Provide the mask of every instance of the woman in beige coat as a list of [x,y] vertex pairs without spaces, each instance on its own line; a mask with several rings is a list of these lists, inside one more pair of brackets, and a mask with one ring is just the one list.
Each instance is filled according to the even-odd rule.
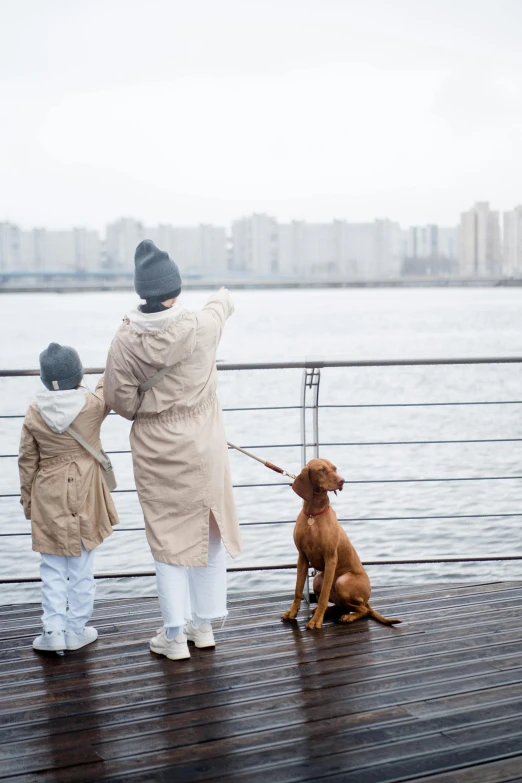
[[47,651],[80,648],[98,638],[96,629],[85,626],[92,614],[95,588],[93,573],[93,557],[95,548],[112,532],[112,526],[118,523],[118,517],[98,461],[66,431],[70,427],[97,450],[101,449],[100,428],[109,411],[103,399],[103,378],[93,394],[81,385],[83,370],[79,356],[73,348],[52,343],[40,356],[41,377],[46,389],[39,392],[27,412],[23,423],[19,454],[19,467],[22,503],[26,518],[31,520],[33,550],[41,553],[43,632],[32,644],[35,649]]
[[[233,494],[222,414],[217,395],[216,352],[226,320],[234,310],[228,291],[223,289],[211,297],[200,312],[187,311],[177,300],[181,289],[181,279],[176,264],[148,239],[135,250],[135,289],[146,303],[127,315],[115,336],[109,351],[105,376],[105,393],[108,404],[121,415],[133,421],[130,439],[136,485],[145,520],[146,532],[156,566],[158,594],[164,622],[163,630],[151,640],[151,649],[172,659],[189,658],[187,639],[202,647],[215,646],[210,620],[227,616],[225,546],[232,558],[240,553],[240,534]],[[172,368],[148,390],[140,392],[139,387],[163,368]]]

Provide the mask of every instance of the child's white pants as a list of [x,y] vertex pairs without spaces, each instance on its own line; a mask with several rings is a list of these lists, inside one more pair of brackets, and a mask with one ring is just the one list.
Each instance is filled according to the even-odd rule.
[[155,561],[158,596],[165,628],[183,627],[187,621],[191,620],[194,613],[201,621],[227,617],[227,593],[226,551],[222,541],[217,524],[211,515],[209,526],[208,566],[204,567],[186,567]]
[[64,556],[41,553],[40,573],[42,581],[42,607],[43,611],[42,620],[44,632],[59,630],[71,630],[77,633],[81,633],[85,625],[92,615],[94,603],[95,583],[93,575],[93,562],[94,550],[87,552],[82,544],[80,556]]

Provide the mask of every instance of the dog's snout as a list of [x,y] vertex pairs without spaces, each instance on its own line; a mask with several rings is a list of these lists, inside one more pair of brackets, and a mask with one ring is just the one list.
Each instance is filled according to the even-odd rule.
[[339,477],[338,482],[338,489],[341,490],[343,489],[345,481],[343,478]]

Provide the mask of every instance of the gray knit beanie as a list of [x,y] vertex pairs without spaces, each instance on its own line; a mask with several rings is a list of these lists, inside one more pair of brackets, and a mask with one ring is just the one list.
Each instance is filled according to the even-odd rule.
[[84,373],[82,364],[79,356],[77,352],[74,348],[67,346],[63,346],[53,342],[40,355],[40,376],[43,383],[48,390],[69,390],[73,389],[81,382]]
[[134,283],[137,294],[143,299],[158,298],[167,294],[174,294],[179,295],[182,281],[178,267],[170,258],[167,252],[159,250],[151,240],[143,240],[137,247],[135,253],[135,268]]

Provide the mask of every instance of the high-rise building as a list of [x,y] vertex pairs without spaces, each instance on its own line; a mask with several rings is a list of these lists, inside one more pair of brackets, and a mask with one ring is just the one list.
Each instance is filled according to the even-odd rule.
[[74,229],[75,252],[75,270],[78,272],[90,272],[99,271],[102,267],[102,244],[98,232],[81,228]]
[[377,220],[372,223],[351,223],[339,220],[324,224],[315,224],[304,222],[296,222],[278,225],[279,242],[278,268],[280,272],[295,276],[327,279],[332,278],[348,280],[388,278],[395,278],[401,274],[400,229],[399,225],[388,220]]
[[16,272],[21,273],[33,271],[35,266],[35,239],[33,231],[27,232],[23,231],[17,225],[6,222],[0,224],[0,272]]
[[520,205],[512,210],[504,213],[503,218],[503,272],[505,276],[518,278],[522,277],[522,206]]
[[477,202],[471,210],[461,213],[459,260],[460,274],[465,277],[483,277],[496,276],[501,273],[501,247],[499,213],[490,209],[488,202]]
[[336,231],[338,239],[340,275],[343,279],[350,280],[371,279],[374,275],[374,263],[376,239],[375,234],[375,227],[373,223],[350,223],[346,221],[336,221]]
[[302,249],[304,253],[304,262],[302,266],[303,270],[307,276],[326,278],[339,276],[339,267],[338,246],[336,242],[335,227],[334,223],[311,223],[305,222],[302,224],[303,230],[303,236]]
[[448,260],[450,267],[453,271],[457,271],[458,267],[459,237],[459,227],[438,227],[438,252],[440,257]]
[[14,272],[66,272],[95,271],[99,269],[101,256],[101,245],[97,232],[79,228],[68,231],[48,231],[44,229],[34,229],[30,231],[20,230],[18,226],[8,223],[0,224],[0,270]]
[[339,275],[346,280],[371,280],[397,278],[401,272],[401,234],[399,224],[387,219],[378,219],[370,223],[352,223],[345,221],[334,221],[337,267]]
[[211,225],[201,225],[194,227],[180,227],[169,225],[160,225],[154,228],[147,227],[144,231],[145,238],[152,240],[161,250],[165,250],[178,265],[182,274],[202,274],[217,275],[225,273],[228,268],[227,243],[226,233],[224,228]]
[[458,227],[442,227],[432,224],[425,226],[414,226],[402,232],[402,253],[403,273],[417,275],[443,275],[454,274],[457,270]]
[[428,225],[426,226],[411,226],[405,233],[405,239],[404,258],[411,259],[426,259],[438,256],[438,226],[434,225]]
[[388,219],[376,219],[374,222],[374,241],[373,264],[371,270],[371,274],[366,276],[374,280],[381,279],[395,279],[400,277],[402,261],[400,250],[400,225]]
[[207,274],[218,275],[228,273],[227,237],[225,228],[205,224],[199,226],[201,257],[201,271]]
[[9,222],[0,223],[0,272],[6,272],[23,271],[21,260],[20,243],[21,243],[20,236],[21,233],[19,227]]
[[41,269],[46,272],[76,272],[76,247],[74,231],[49,231],[42,229],[39,233],[39,247],[41,263]]
[[279,274],[285,277],[305,278],[309,271],[306,266],[306,224],[302,221],[292,221],[291,223],[285,224],[281,223],[277,225],[277,267]]
[[77,228],[67,231],[49,231],[45,229],[34,229],[33,234],[34,259],[33,270],[48,273],[56,272],[61,273],[67,272],[74,273],[99,271],[101,263],[101,243],[98,233],[84,228]]
[[335,227],[334,223],[310,223],[303,221],[294,221],[289,224],[277,224],[278,235],[277,252],[277,270],[281,275],[293,277],[310,278],[318,277],[325,278],[339,276],[339,269],[338,246]]
[[234,221],[232,225],[232,240],[233,246],[232,257],[234,270],[243,271],[262,276],[270,275],[278,270],[278,229],[276,219],[264,214],[256,214]]
[[134,266],[134,255],[136,247],[145,237],[144,227],[142,223],[131,218],[123,218],[106,226],[106,241],[105,245],[106,259],[106,264],[109,269],[120,269],[128,272],[133,270]]

